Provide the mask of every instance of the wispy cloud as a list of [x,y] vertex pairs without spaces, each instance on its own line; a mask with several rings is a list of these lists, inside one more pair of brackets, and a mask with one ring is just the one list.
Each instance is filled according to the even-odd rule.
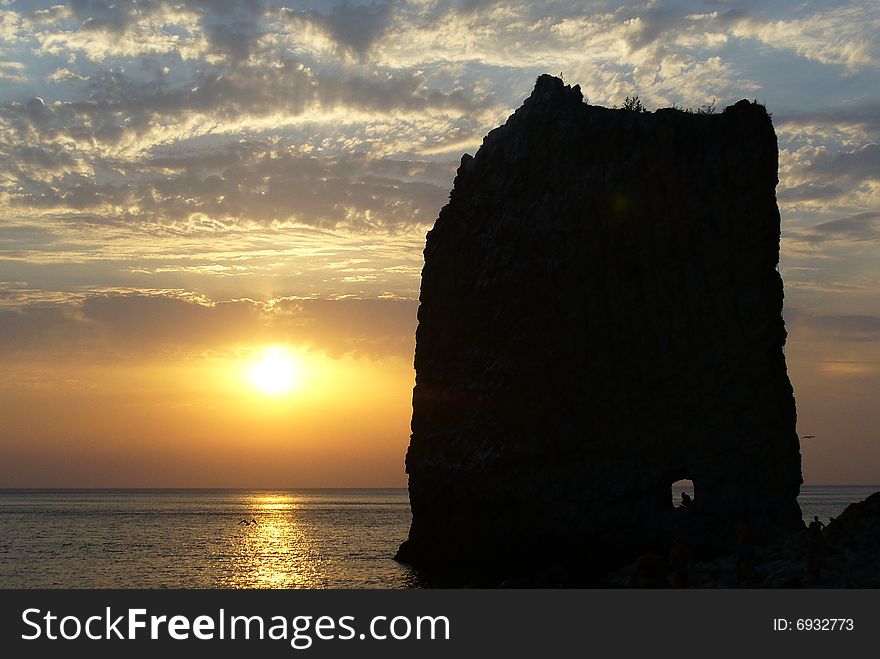
[[[650,108],[671,104],[694,107],[715,99],[720,107],[747,95],[766,101],[777,125],[781,149],[779,198],[784,220],[784,267],[850,259],[846,276],[868,282],[880,186],[878,178],[878,52],[880,11],[870,2],[681,3],[552,1],[547,3],[440,0],[375,0],[313,3],[276,0],[76,0],[68,3],[7,2],[0,6],[0,211],[6,225],[0,236],[0,280],[22,283],[46,296],[100,288],[199,289],[221,297],[242,296],[264,299],[281,295],[411,293],[417,289],[422,237],[445,201],[461,152],[478,148],[483,135],[519,105],[538,73],[562,73],[569,83],[579,83],[590,102],[611,105],[637,93]],[[354,271],[336,271],[329,264],[355,248],[369,259]],[[831,275],[821,274],[810,286],[831,286]]]

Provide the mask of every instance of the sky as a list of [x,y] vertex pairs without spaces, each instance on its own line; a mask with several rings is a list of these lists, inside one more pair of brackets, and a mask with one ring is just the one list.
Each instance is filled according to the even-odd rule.
[[[293,3],[256,0],[77,0],[62,4],[0,0],[0,455],[0,487],[342,487],[404,486],[413,376],[412,356],[424,236],[446,200],[459,159],[526,99],[538,74],[551,73],[581,87],[590,104],[613,106],[636,94],[649,109],[757,99],[771,111],[780,146],[781,271],[786,285],[787,361],[797,401],[802,450],[806,483],[880,484],[880,89],[880,5],[865,2],[494,2],[490,0]],[[285,386],[269,393],[254,380],[254,366],[273,354],[283,354]]]

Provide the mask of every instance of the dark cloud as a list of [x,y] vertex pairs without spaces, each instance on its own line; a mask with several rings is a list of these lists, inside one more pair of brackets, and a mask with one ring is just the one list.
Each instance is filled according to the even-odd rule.
[[851,192],[866,182],[880,180],[880,144],[868,144],[854,151],[817,151],[807,162],[799,163],[794,167],[793,173],[796,179],[807,179],[804,183],[781,189],[778,196],[782,201],[802,201],[806,200],[823,201],[833,200]]
[[666,7],[661,5],[650,7],[638,13],[638,28],[627,41],[632,49],[638,49],[646,47],[661,39],[667,32],[680,30],[685,18],[690,12],[683,8]]
[[60,4],[49,9],[30,12],[28,19],[35,25],[72,21],[68,27],[73,30],[105,34],[110,39],[122,37],[135,28],[140,21],[152,18],[159,18],[180,9],[187,9],[198,14],[199,26],[214,52],[227,56],[232,63],[248,57],[254,44],[267,30],[263,20],[267,6],[262,0],[187,0],[180,2],[165,0],[73,0],[65,6]]
[[811,181],[795,186],[782,188],[778,191],[777,196],[779,200],[787,202],[808,201],[828,201],[836,199],[845,194],[846,190],[838,186],[826,184]]
[[833,242],[859,242],[880,240],[880,212],[864,212],[846,217],[821,223],[811,227],[786,230],[785,234],[786,238],[808,243],[819,244]]
[[856,126],[867,132],[875,134],[880,133],[880,103],[870,102],[852,106],[808,111],[794,111],[774,113],[774,123],[778,126],[801,126],[808,129],[817,126],[833,127],[848,126]]
[[447,112],[464,116],[490,105],[491,98],[462,90],[444,92],[428,89],[425,76],[415,72],[383,75],[354,75],[342,77],[314,72],[295,59],[277,60],[270,68],[262,64],[244,65],[226,72],[215,68],[203,71],[192,81],[176,85],[164,79],[146,81],[132,77],[120,70],[106,70],[91,77],[86,100],[57,102],[50,106],[38,98],[8,103],[0,108],[0,117],[12,126],[20,141],[27,142],[64,137],[82,141],[115,144],[125,135],[140,135],[160,124],[165,125],[197,117],[220,122],[232,122],[249,117],[259,117],[280,113],[286,116],[296,116],[318,106],[325,111],[352,109],[381,115],[397,112]]
[[848,342],[867,342],[880,341],[880,316],[860,314],[817,314],[801,309],[786,309],[785,313],[786,323],[790,330],[795,331],[803,328],[818,333],[823,339]]
[[880,235],[880,212],[866,212],[843,218],[822,223],[812,227],[812,231],[821,236],[832,238],[844,238],[852,240],[876,240]]
[[280,342],[298,346],[308,346],[334,357],[346,355],[377,357],[392,355],[406,358],[413,352],[417,301],[394,299],[344,299],[340,300],[284,299],[268,305],[246,299],[208,304],[164,295],[112,294],[89,296],[77,304],[43,306],[31,305],[18,310],[0,310],[0,352],[8,357],[40,355],[47,358],[62,356],[87,356],[113,358],[166,353],[174,354],[227,349],[268,342]]
[[259,324],[260,312],[256,305],[248,301],[223,302],[209,306],[190,301],[162,296],[124,295],[88,296],[82,303],[80,309],[82,323],[103,334],[107,341],[127,345],[144,346],[150,349],[177,345],[196,346],[203,341],[213,346],[253,332]]
[[0,308],[0,355],[30,357],[33,353],[47,349],[48,345],[52,351],[68,352],[75,330],[75,319],[60,307],[44,307],[35,305],[23,310]]
[[125,2],[118,2],[114,0],[71,0],[68,4],[71,13],[75,19],[79,21],[81,29],[97,31],[103,31],[118,34],[123,33],[139,20],[158,13],[165,7],[166,3],[153,0],[129,0]]
[[38,191],[28,194],[12,194],[12,205],[25,205],[29,207],[51,209],[60,208],[69,209],[74,211],[91,210],[107,205],[127,205],[133,201],[132,191],[128,186],[98,185],[80,176],[75,176],[82,182],[66,185],[61,191],[45,185],[45,191]]
[[474,13],[494,6],[500,3],[502,0],[462,0],[458,8],[461,13]]
[[10,202],[17,207],[77,211],[107,209],[109,222],[176,222],[200,215],[221,221],[270,222],[292,220],[302,224],[332,227],[390,229],[397,225],[433,223],[447,196],[455,163],[436,163],[372,158],[362,155],[314,157],[260,143],[245,144],[237,143],[220,150],[179,156],[163,155],[136,164],[114,163],[124,174],[118,183],[99,183],[80,175],[68,175],[51,185],[34,182],[30,190],[10,192]]
[[60,145],[51,143],[39,145],[17,144],[6,144],[0,143],[0,173],[11,175],[20,180],[31,180],[32,173],[42,173],[44,178],[48,174],[60,174],[75,167],[78,161],[69,150]]
[[851,152],[823,152],[814,158],[809,168],[810,172],[829,179],[845,179],[858,182],[866,180],[880,180],[880,144],[869,144]]
[[42,98],[38,97],[34,97],[26,101],[24,105],[24,114],[32,124],[38,127],[44,127],[49,119],[51,114]]
[[0,310],[0,350],[8,355],[22,354],[32,356],[39,354],[49,357],[64,355],[101,355],[114,356],[127,353],[146,354],[200,345],[204,348],[212,348],[258,327],[257,311],[245,303],[232,303],[210,307],[183,300],[160,296],[130,295],[90,296],[78,305],[26,306],[20,310]]
[[[61,90],[72,96],[48,102],[35,96],[0,104],[0,189],[15,212],[49,212],[87,222],[176,222],[201,214],[223,222],[244,218],[257,221],[294,220],[310,225],[380,227],[432,222],[445,200],[453,169],[441,162],[442,173],[424,174],[439,165],[417,162],[401,165],[351,154],[365,138],[353,135],[346,156],[305,157],[265,143],[246,153],[234,146],[218,147],[243,135],[288,135],[293,129],[264,128],[314,111],[324,118],[369,115],[379,124],[415,114],[415,121],[453,117],[459,130],[472,130],[481,111],[494,105],[492,94],[459,85],[445,91],[428,87],[428,76],[418,71],[378,71],[363,67],[319,69],[276,44],[256,53],[256,41],[279,12],[260,0],[192,0],[182,3],[148,0],[123,3],[98,0],[85,0],[30,13],[31,23],[40,23],[45,35],[72,34],[79,30],[102,32],[114,41],[135,39],[139,22],[163,16],[195,15],[213,53],[225,56],[186,62],[143,56],[89,62],[84,80]],[[391,2],[354,5],[345,2],[324,13],[300,12],[352,53],[363,54],[388,29],[394,8]],[[197,150],[192,158],[182,156],[200,136],[210,136],[212,151]],[[161,142],[163,156],[152,157],[150,151]]]
[[[180,168],[177,174],[165,177],[140,194],[145,212],[179,219],[197,212],[216,218],[245,218],[260,221],[294,219],[302,223],[324,226],[380,224],[386,226],[404,223],[428,223],[434,220],[447,196],[447,188],[431,182],[403,178],[393,163],[356,156],[319,158],[284,152],[272,153],[250,153],[229,158],[221,172],[202,169],[199,163],[188,164]],[[163,164],[168,167],[171,163],[166,159]]]
[[813,323],[817,326],[847,337],[853,340],[880,340],[880,317],[871,315],[830,315],[828,316],[813,316]]
[[205,26],[205,33],[214,50],[226,54],[234,61],[246,60],[252,51],[254,45],[261,35],[256,23],[238,21],[230,24],[224,23],[210,23]]
[[735,25],[745,20],[752,18],[753,16],[752,12],[748,9],[744,7],[733,7],[719,13],[717,20],[722,25],[728,26]]
[[[8,103],[0,108],[0,118],[9,128],[0,150],[7,157],[1,166],[16,182],[7,188],[10,203],[20,208],[88,210],[113,205],[117,218],[151,217],[159,221],[204,213],[219,217],[270,220],[295,218],[303,223],[330,226],[342,224],[383,225],[431,222],[445,199],[450,177],[417,178],[386,172],[389,163],[357,157],[316,159],[300,157],[263,145],[264,152],[243,154],[238,149],[206,155],[201,165],[192,162],[170,176],[158,170],[176,166],[166,158],[154,165],[147,159],[127,161],[101,154],[101,146],[116,146],[147,138],[148,132],[197,118],[219,124],[228,123],[232,132],[242,132],[236,123],[246,118],[277,114],[294,117],[314,107],[345,112],[350,108],[383,116],[400,112],[469,114],[488,101],[463,91],[441,92],[426,88],[424,77],[418,74],[355,76],[344,78],[315,74],[298,62],[289,59],[269,69],[245,63],[226,73],[202,72],[195,84],[174,85],[161,78],[143,82],[120,70],[106,70],[91,77],[85,100],[56,102],[50,105],[37,98]],[[84,176],[80,172],[109,172],[109,176]]]
[[214,52],[226,55],[233,64],[247,59],[253,51],[258,40],[266,31],[266,26],[262,19],[266,12],[266,4],[260,0],[220,1],[203,0],[193,3],[203,9],[201,26]]
[[292,12],[291,16],[310,24],[326,33],[340,48],[358,56],[364,56],[373,44],[383,36],[390,24],[392,15],[392,2],[387,2],[355,5],[345,2],[336,6],[326,15],[313,10],[298,12]]

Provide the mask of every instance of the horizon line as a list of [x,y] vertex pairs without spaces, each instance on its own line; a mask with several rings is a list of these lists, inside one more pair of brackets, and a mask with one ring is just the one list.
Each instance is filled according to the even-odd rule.
[[[129,487],[107,486],[75,486],[71,487],[59,486],[42,486],[10,487],[0,486],[0,493],[13,492],[48,491],[163,491],[177,490],[200,491],[247,491],[296,490],[300,491],[321,490],[408,490],[408,486],[333,486],[311,487],[294,487],[290,486],[280,487],[227,487],[217,486],[203,487],[181,486],[135,486]],[[880,489],[880,483],[857,483],[853,484],[841,483],[804,483],[800,487],[831,487],[876,488]]]

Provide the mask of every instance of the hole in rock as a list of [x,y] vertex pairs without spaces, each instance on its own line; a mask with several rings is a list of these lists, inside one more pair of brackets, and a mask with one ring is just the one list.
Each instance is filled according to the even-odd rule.
[[681,479],[671,484],[671,489],[672,505],[677,508],[686,507],[695,501],[695,488],[692,480],[686,479]]

